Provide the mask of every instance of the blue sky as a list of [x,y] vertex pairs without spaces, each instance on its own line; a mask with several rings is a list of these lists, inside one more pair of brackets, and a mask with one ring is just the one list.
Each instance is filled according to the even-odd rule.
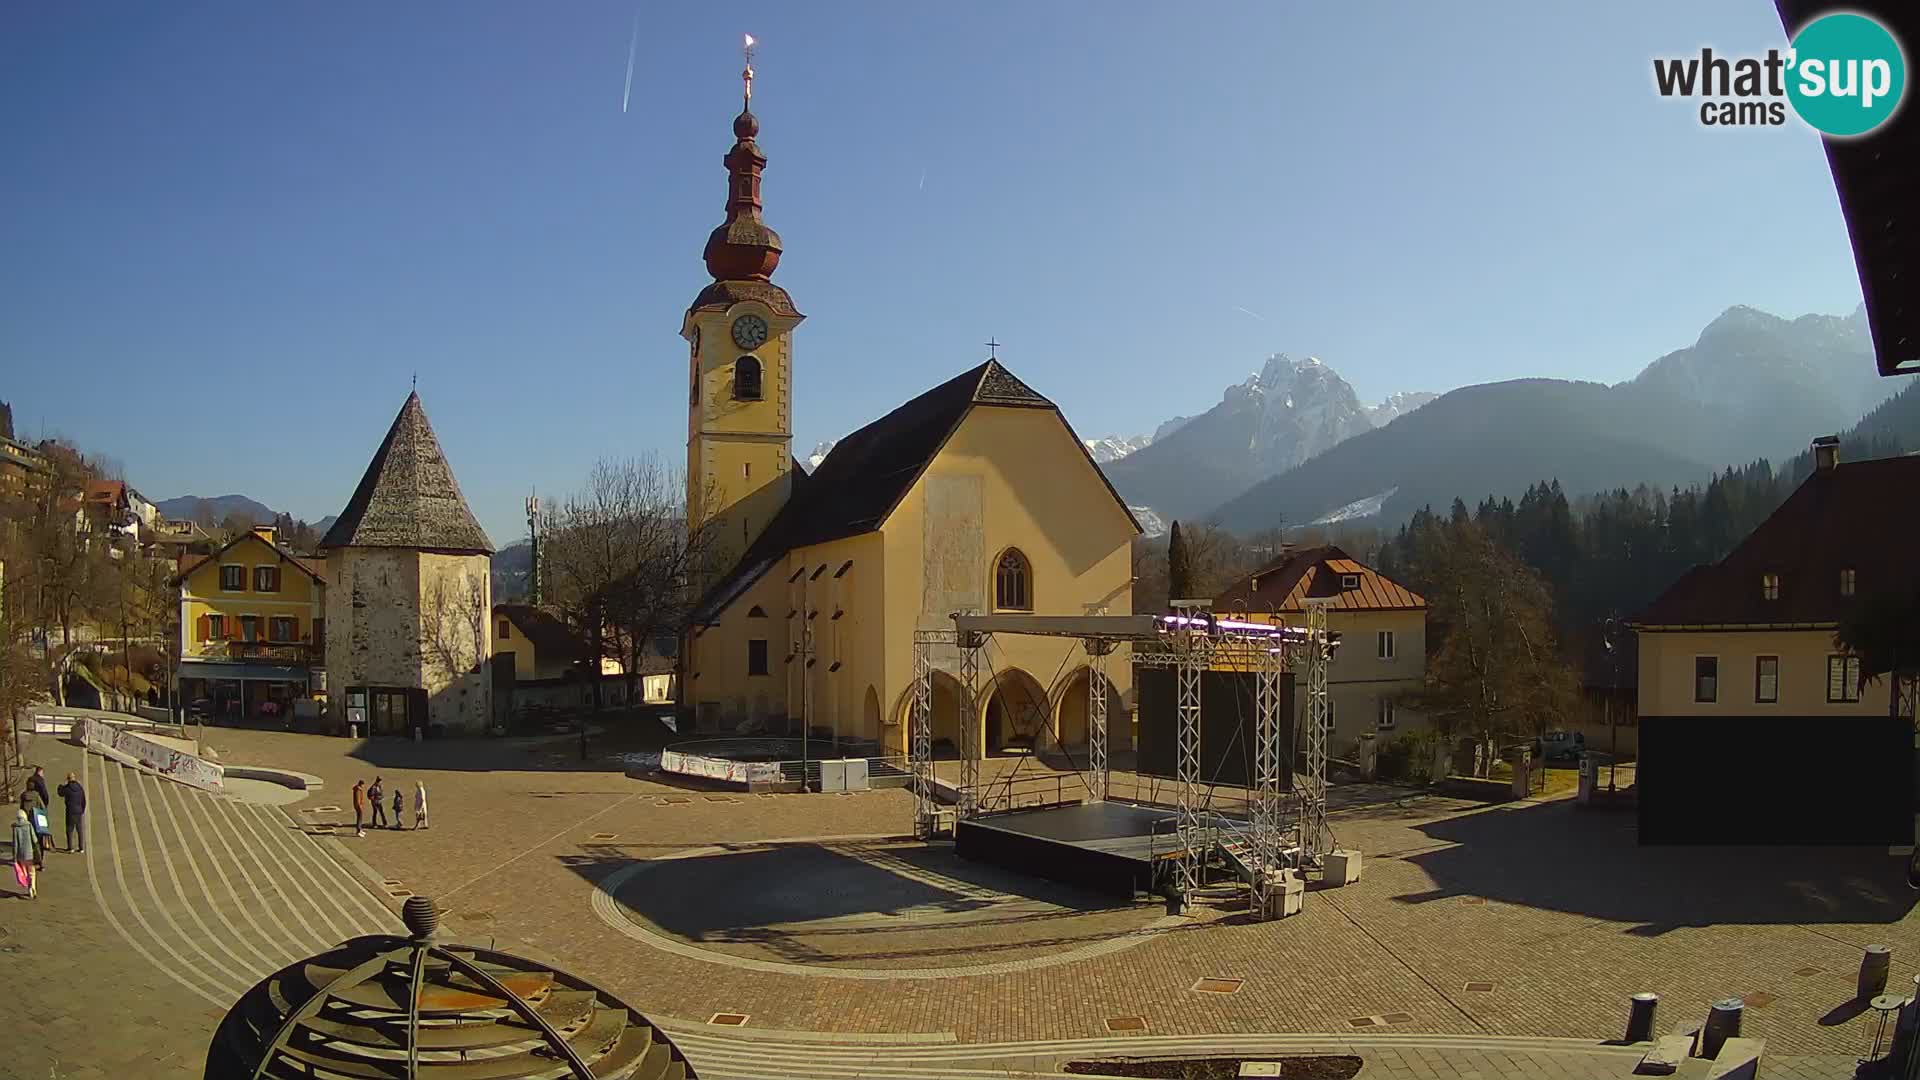
[[700,247],[722,216],[743,30],[755,33],[767,216],[787,245],[777,279],[809,316],[797,338],[796,449],[844,433],[982,358],[990,335],[1013,370],[1060,403],[1082,435],[1132,434],[1208,407],[1273,351],[1322,355],[1367,399],[1528,375],[1616,381],[1693,338],[1723,308],[1740,302],[1785,315],[1853,310],[1858,282],[1818,138],[1807,128],[1704,129],[1692,106],[1653,94],[1652,56],[1759,51],[1786,38],[1767,0],[1566,4],[1055,3],[642,5],[629,112],[620,109],[635,3],[38,4],[0,8],[0,388],[25,436],[56,432],[118,460],[150,497],[241,492],[311,520],[339,510],[417,373],[424,402],[474,509],[499,544],[521,535],[524,494],[572,487],[597,457],[684,453],[683,310],[706,281]]

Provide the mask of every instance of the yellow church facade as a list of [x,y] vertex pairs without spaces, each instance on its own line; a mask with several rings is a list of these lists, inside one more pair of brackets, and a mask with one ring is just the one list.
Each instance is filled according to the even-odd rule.
[[[951,630],[955,611],[1073,614],[1132,612],[1131,545],[1140,528],[1058,408],[993,358],[957,375],[841,440],[810,475],[792,458],[792,396],[796,333],[804,317],[770,277],[781,255],[779,237],[761,221],[758,123],[749,109],[735,119],[727,220],[710,236],[704,257],[714,281],[699,294],[682,324],[689,351],[688,503],[690,524],[711,546],[713,567],[682,643],[681,704],[701,733],[792,732],[871,742],[883,754],[906,752],[916,630]],[[981,753],[1085,749],[1088,671],[1077,641],[999,635],[982,657],[972,710],[963,709],[957,650],[934,650],[933,728],[937,751],[969,744]],[[1114,737],[1124,742],[1130,668],[1123,652],[1107,659]]]

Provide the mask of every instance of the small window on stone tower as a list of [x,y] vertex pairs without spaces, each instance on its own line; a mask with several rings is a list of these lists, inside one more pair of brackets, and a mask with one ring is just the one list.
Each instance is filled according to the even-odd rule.
[[737,400],[760,400],[762,396],[762,363],[754,356],[742,356],[735,363],[734,395]]

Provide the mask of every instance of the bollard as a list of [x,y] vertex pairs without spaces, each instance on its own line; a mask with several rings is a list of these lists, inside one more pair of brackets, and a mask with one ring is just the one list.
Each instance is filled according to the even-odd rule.
[[1726,1040],[1740,1035],[1744,1002],[1739,998],[1730,998],[1714,1003],[1711,1007],[1709,1016],[1701,1035],[1699,1056],[1710,1059],[1715,1058]]
[[1649,992],[1641,992],[1633,995],[1630,1001],[1630,1014],[1624,1040],[1627,1044],[1650,1041],[1653,1036],[1655,1017],[1659,998],[1657,994]]
[[1884,992],[1888,981],[1891,950],[1889,946],[1877,944],[1867,946],[1860,967],[1856,1000],[1866,1001]]

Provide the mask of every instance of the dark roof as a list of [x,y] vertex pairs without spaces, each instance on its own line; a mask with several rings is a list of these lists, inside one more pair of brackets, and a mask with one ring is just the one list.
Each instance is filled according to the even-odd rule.
[[[1920,176],[1920,111],[1909,101],[1879,128],[1856,139],[1823,139],[1841,208],[1847,222],[1881,375],[1920,372],[1920,299],[1912,284],[1920,274],[1920,213],[1913,198],[1916,176]],[[1789,36],[1820,15],[1842,10],[1872,17],[1909,48],[1920,39],[1920,7],[1911,0],[1850,0],[1842,5],[1826,0],[1776,0],[1776,6]],[[1910,98],[1916,93],[1910,71],[1906,94]]]
[[[1844,619],[1862,595],[1911,586],[1915,580],[1914,537],[1920,534],[1920,508],[1910,494],[1920,487],[1920,456],[1913,455],[1818,467],[1772,514],[1719,563],[1692,568],[1632,621],[1642,627],[1749,625],[1833,625]],[[1779,574],[1779,599],[1765,600],[1762,589],[1762,574]],[[1856,572],[1856,597],[1848,598],[1839,594],[1842,569]]]
[[[1058,416],[1057,406],[1021,381],[996,360],[989,360],[919,395],[836,443],[810,477],[796,472],[793,490],[786,504],[731,572],[710,588],[693,614],[695,624],[709,622],[789,550],[877,530],[899,503],[974,405],[1052,409]],[[1089,454],[1086,458],[1132,523],[1131,512]],[[1086,455],[1085,445],[1067,425],[1075,445]]]
[[[1225,589],[1213,601],[1216,614],[1238,609],[1249,613],[1302,612],[1307,598],[1325,598],[1330,610],[1421,610],[1427,606],[1423,598],[1377,571],[1356,560],[1336,545],[1323,545],[1290,551]],[[1360,580],[1357,588],[1342,588],[1341,577],[1352,574]]]
[[412,392],[404,404],[346,507],[319,544],[321,550],[353,546],[403,548],[462,553],[493,553],[493,546],[471,513],[416,394]]
[[534,647],[539,658],[574,661],[588,660],[591,656],[589,644],[576,632],[553,614],[538,607],[520,604],[502,604],[493,606],[495,616],[505,616]]

